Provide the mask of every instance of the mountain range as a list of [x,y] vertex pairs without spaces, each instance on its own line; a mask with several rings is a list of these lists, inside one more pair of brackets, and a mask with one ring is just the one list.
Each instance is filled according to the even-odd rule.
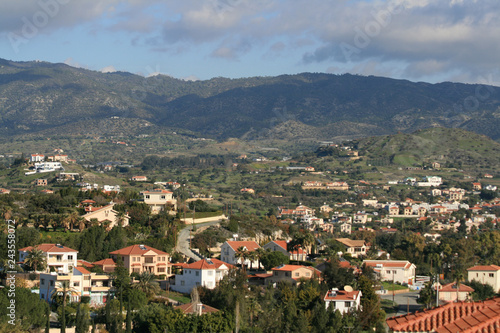
[[176,129],[219,140],[231,138],[250,139],[277,138],[291,140],[307,137],[322,140],[338,137],[360,137],[410,132],[429,127],[461,128],[488,136],[495,140],[500,139],[500,88],[488,85],[452,83],[448,82],[434,84],[370,76],[306,73],[273,77],[254,77],[237,79],[217,78],[201,81],[186,81],[163,75],[147,77],[124,72],[104,73],[47,62],[16,62],[0,59],[0,135],[23,135],[36,133],[93,134],[106,135],[113,131],[113,123],[120,123],[120,129],[138,134],[147,128]]

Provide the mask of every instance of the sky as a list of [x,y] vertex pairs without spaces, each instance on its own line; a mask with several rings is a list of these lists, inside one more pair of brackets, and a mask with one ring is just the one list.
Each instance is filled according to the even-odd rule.
[[315,72],[339,74],[346,73],[381,76],[433,83],[447,81],[500,85],[500,0],[391,0],[385,1],[363,0],[81,0],[0,0],[0,58],[17,61],[29,61],[36,60],[61,63],[103,72],[122,71],[148,76],[160,73],[187,80],[206,79],[220,76],[234,78]]

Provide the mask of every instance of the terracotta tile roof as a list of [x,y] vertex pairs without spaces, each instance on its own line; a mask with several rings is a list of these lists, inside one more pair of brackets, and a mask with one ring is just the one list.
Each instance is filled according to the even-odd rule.
[[475,266],[468,269],[466,270],[471,271],[496,271],[500,270],[500,266],[494,265],[489,265],[487,266]]
[[334,301],[332,300],[339,301],[350,301],[355,300],[359,297],[360,291],[352,291],[350,292],[343,290],[339,291],[336,291],[336,295],[334,296],[331,291],[328,291],[324,297],[324,301]]
[[313,271],[314,274],[319,275],[321,274],[321,272],[315,268],[311,266],[293,265],[283,265],[273,268],[272,267],[272,271],[287,271],[291,272],[301,268],[304,268]]
[[[190,314],[195,312],[196,308],[194,303],[189,303],[181,305],[175,307],[175,309],[179,309],[180,310],[184,313],[186,314]],[[210,306],[204,304],[200,304],[202,308],[202,314],[218,312],[219,310]]]
[[105,266],[110,265],[115,266],[116,264],[114,260],[110,258],[107,258],[102,260],[94,262],[93,264],[99,266]]
[[260,273],[256,273],[258,274],[248,275],[249,278],[265,278],[263,279],[271,277],[274,274]]
[[287,242],[283,240],[274,240],[276,241],[272,241],[276,244],[293,255],[294,254],[308,254],[301,248],[296,249],[291,252],[290,253],[287,249]]
[[377,260],[364,260],[363,263],[371,267],[376,267],[378,263],[382,265],[382,267],[399,268],[408,269],[410,268],[412,264],[408,261],[399,261],[393,260],[395,261]]
[[361,247],[365,245],[365,241],[363,240],[353,240],[346,238],[338,238],[337,241],[349,247]]
[[76,250],[72,249],[68,247],[63,246],[59,244],[55,244],[43,243],[45,244],[40,244],[35,246],[35,247],[30,246],[23,248],[19,249],[18,251],[26,252],[30,251],[34,248],[35,248],[42,251],[46,253],[51,252],[58,252],[56,253],[65,252],[79,252]]
[[172,192],[167,190],[159,189],[153,189],[155,190],[144,191],[140,193],[143,194],[165,194],[174,193]]
[[185,269],[198,269],[202,270],[207,269],[217,269],[224,265],[229,268],[233,268],[234,266],[224,262],[217,259],[203,259],[191,264],[189,264],[184,266]]
[[497,332],[500,321],[500,297],[496,297],[482,302],[451,302],[439,307],[428,310],[418,311],[414,313],[388,318],[386,322],[392,332],[427,332],[448,333],[465,332],[469,333],[490,332]]
[[77,260],[77,265],[82,267],[91,268],[95,266],[91,263],[87,261],[83,260]]
[[[457,282],[452,282],[441,287],[441,289],[439,289],[439,292],[457,292],[456,283]],[[459,287],[459,292],[470,292],[470,293],[474,292],[474,289],[468,286],[461,283]]]
[[259,245],[257,242],[253,241],[228,241],[226,242],[234,251],[238,251],[236,250],[241,247],[245,247],[248,251],[253,251],[261,247]]
[[73,268],[83,274],[90,274],[92,273],[85,268],[83,267],[75,267]]
[[159,255],[168,255],[168,253],[161,251],[146,245],[141,245],[137,244],[131,246],[114,251],[108,253],[113,254],[126,256],[135,255],[142,255],[149,251],[153,251],[155,253]]

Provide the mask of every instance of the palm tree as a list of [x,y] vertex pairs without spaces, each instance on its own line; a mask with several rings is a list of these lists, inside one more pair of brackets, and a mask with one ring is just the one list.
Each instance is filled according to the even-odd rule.
[[47,261],[47,257],[46,253],[41,250],[37,249],[34,248],[28,252],[28,256],[25,259],[24,264],[29,267],[33,269],[34,269],[35,273],[39,267],[42,271],[46,269]]
[[73,230],[74,226],[79,222],[81,217],[80,216],[77,211],[73,211],[72,213],[65,218],[63,224],[67,229],[72,230]]
[[459,290],[461,283],[464,279],[464,274],[462,271],[456,270],[454,276],[456,284],[456,289],[457,297],[456,302],[460,301],[459,300]]
[[154,274],[147,272],[143,272],[139,274],[137,283],[133,285],[133,287],[142,291],[149,297],[151,297],[155,295],[159,292],[160,288],[157,282],[153,280],[154,278]]
[[264,247],[259,247],[259,248],[255,250],[256,257],[258,261],[258,267],[259,271],[261,267],[261,261],[264,256],[266,253],[266,249],[262,248]]
[[246,247],[242,246],[240,246],[236,251],[235,256],[236,258],[241,259],[241,264],[244,272],[245,270],[246,272],[246,266],[245,262],[249,257],[249,252]]
[[58,282],[60,286],[59,288],[55,288],[52,293],[52,297],[53,299],[57,297],[61,291],[62,293],[62,308],[60,321],[61,327],[61,333],[65,333],[66,325],[65,311],[66,301],[66,296],[69,295],[77,294],[77,291],[73,288],[70,287],[70,282],[69,280],[66,280]]

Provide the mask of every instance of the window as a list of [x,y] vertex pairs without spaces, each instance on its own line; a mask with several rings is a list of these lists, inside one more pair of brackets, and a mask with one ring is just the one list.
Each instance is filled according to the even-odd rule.
[[163,195],[162,194],[161,199],[166,199],[165,195]]
[[388,270],[387,269],[386,274],[390,274],[391,272],[392,271]]
[[157,269],[158,273],[164,273],[165,272],[165,268],[159,268]]
[[494,277],[494,273],[489,273],[489,277]]
[[196,276],[199,276],[199,271],[196,271]]
[[146,199],[150,199],[150,195],[146,195],[146,197],[145,195]]
[[79,287],[80,283],[78,282],[73,282],[73,286],[75,287]]
[[52,280],[50,280],[50,286],[54,286],[54,281]]
[[41,284],[44,285],[45,283],[45,279],[41,279]]
[[345,303],[345,307],[347,308],[351,307],[351,302],[346,301]]
[[84,280],[90,280],[90,276],[84,276]]
[[73,260],[73,255],[68,255],[68,260]]
[[297,271],[295,274],[295,277],[299,277],[299,273]]
[[393,270],[393,274],[397,274],[397,271],[395,270]]
[[185,286],[185,282],[183,279],[181,282],[181,286]]

